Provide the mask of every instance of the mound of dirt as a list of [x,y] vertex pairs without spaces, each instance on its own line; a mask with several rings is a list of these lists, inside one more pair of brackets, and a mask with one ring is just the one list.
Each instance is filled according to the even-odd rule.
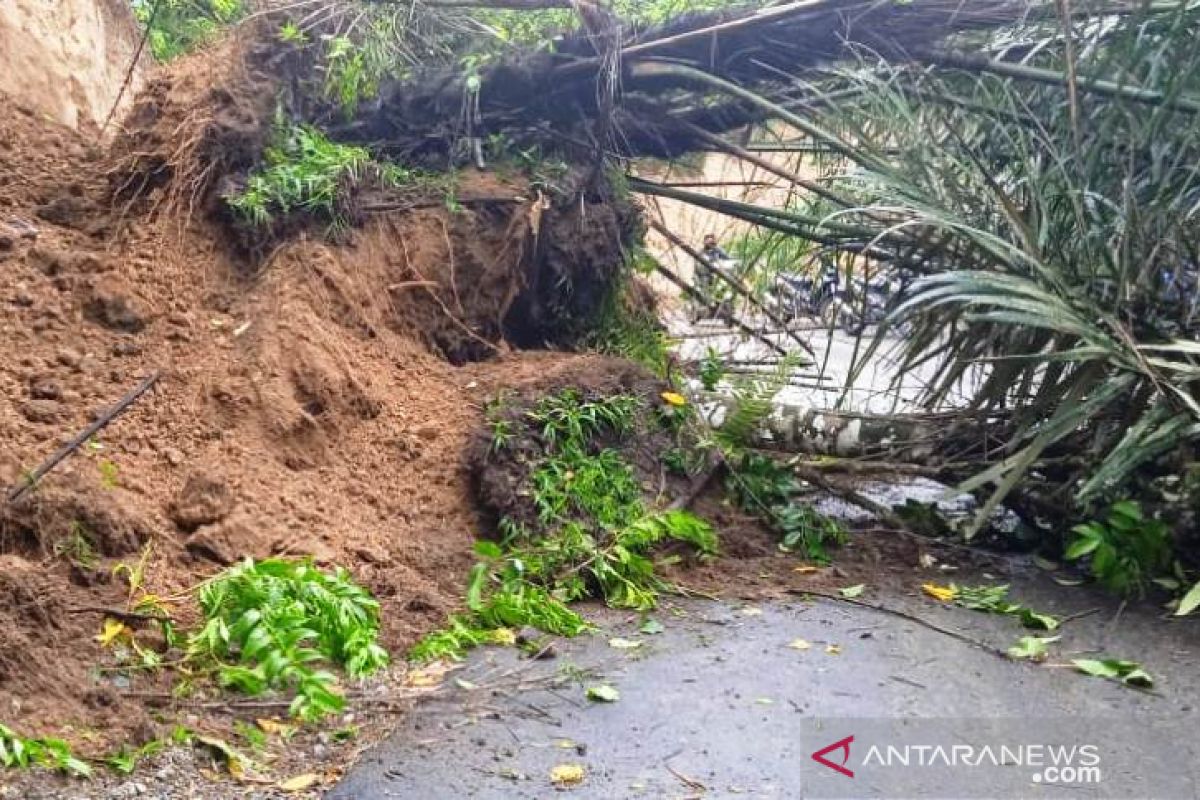
[[[88,754],[153,730],[141,697],[168,690],[158,675],[96,670],[114,659],[96,639],[106,609],[125,608],[129,589],[112,568],[144,559],[146,588],[161,596],[180,595],[227,564],[247,556],[311,555],[321,564],[343,564],[382,601],[383,642],[397,654],[460,606],[474,540],[489,531],[477,512],[466,454],[486,402],[507,386],[518,391],[623,371],[619,363],[564,353],[515,353],[510,346],[560,341],[562,309],[584,315],[620,262],[622,241],[610,237],[631,227],[632,209],[612,210],[601,196],[550,206],[518,181],[465,173],[459,183],[460,212],[433,201],[370,214],[344,242],[330,243],[303,229],[254,263],[229,244],[230,230],[213,204],[223,174],[247,167],[273,111],[273,94],[218,49],[154,76],[108,154],[71,132],[14,110],[0,97],[0,306],[0,482],[10,487],[148,375],[162,372],[157,385],[16,503],[0,503],[0,675],[8,700],[2,722],[25,733],[64,735]],[[565,307],[549,276],[575,276],[578,298]]]

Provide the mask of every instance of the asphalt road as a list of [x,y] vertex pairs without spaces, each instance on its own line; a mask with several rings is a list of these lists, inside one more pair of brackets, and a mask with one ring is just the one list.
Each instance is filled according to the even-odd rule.
[[[1155,695],[1057,666],[1014,662],[899,617],[828,600],[750,606],[693,601],[662,608],[652,616],[663,628],[658,634],[644,634],[640,617],[598,609],[600,633],[559,644],[557,659],[531,662],[512,649],[479,651],[457,675],[458,689],[407,714],[392,737],[366,755],[329,796],[333,800],[384,800],[388,798],[548,798],[566,792],[577,798],[1023,797],[1195,798],[1200,751],[1195,738],[1200,624],[1161,621],[1149,607],[1115,616],[1113,604],[1102,597],[1103,610],[1065,625],[1052,662],[1104,653],[1138,659],[1157,679]],[[878,597],[869,592],[863,597],[1007,649],[1022,632],[1012,619],[945,606],[913,593]],[[1098,597],[1036,577],[1018,582],[1013,595],[1043,611],[1065,615],[1086,610]],[[916,764],[917,745],[951,747],[1008,749],[995,763]],[[1047,747],[1075,747],[1071,785],[1048,771]],[[570,789],[556,787],[551,777],[556,767],[582,767],[585,777]],[[823,756],[854,774],[852,778],[813,759],[812,755],[849,737],[847,759],[837,747]],[[603,685],[618,690],[617,702],[589,702],[586,689]],[[910,765],[878,763],[889,745],[910,756]],[[1100,773],[1086,773],[1089,749],[1094,747]]]

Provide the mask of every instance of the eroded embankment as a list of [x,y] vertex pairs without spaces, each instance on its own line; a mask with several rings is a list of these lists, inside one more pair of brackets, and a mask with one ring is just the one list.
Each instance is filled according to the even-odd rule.
[[[180,623],[195,615],[186,591],[220,568],[246,556],[311,555],[321,564],[345,564],[382,602],[383,642],[398,654],[460,604],[473,541],[480,532],[463,456],[485,402],[503,387],[543,383],[581,357],[567,354],[514,352],[513,346],[563,342],[571,333],[562,323],[593,308],[620,266],[622,241],[633,231],[633,212],[592,193],[563,204],[530,191],[520,179],[470,172],[457,176],[455,210],[415,188],[383,210],[356,215],[355,226],[332,243],[311,225],[283,231],[265,248],[249,248],[219,206],[222,182],[249,169],[272,121],[274,86],[228,46],[184,61],[153,78],[110,150],[7,106],[0,118],[0,298],[4,305],[0,383],[0,482],[12,485],[140,380],[161,372],[155,388],[15,504],[0,504],[0,679],[10,700],[2,721],[27,734],[64,734],[86,753],[104,753],[113,741],[145,741],[163,734],[166,717],[148,713],[145,701],[165,698],[171,683],[166,673],[105,671],[116,655],[95,640],[106,609],[125,609],[130,589],[116,565],[145,563],[144,586],[161,597],[174,597]],[[573,306],[563,308],[553,287],[574,280]],[[147,645],[156,642],[151,628],[137,624]]]

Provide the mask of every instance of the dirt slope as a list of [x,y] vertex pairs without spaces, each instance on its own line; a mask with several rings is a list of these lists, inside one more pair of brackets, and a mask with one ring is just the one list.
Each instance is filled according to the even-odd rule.
[[[149,551],[146,586],[162,597],[180,593],[226,564],[249,555],[312,554],[321,562],[346,564],[382,601],[386,645],[399,652],[459,604],[478,524],[465,478],[464,451],[483,404],[502,387],[546,382],[559,370],[578,368],[578,355],[510,352],[502,318],[525,284],[520,248],[511,248],[513,229],[528,224],[521,188],[485,175],[464,177],[461,195],[511,198],[453,214],[436,204],[374,216],[339,245],[299,232],[255,264],[243,259],[208,213],[180,167],[212,165],[211,119],[254,108],[235,97],[219,59],[196,59],[151,83],[129,123],[135,131],[105,153],[72,132],[22,113],[7,101],[0,108],[0,479],[9,487],[147,375],[162,373],[156,387],[18,503],[0,503],[0,680],[8,701],[0,719],[22,732],[64,734],[92,752],[132,732],[149,739],[153,723],[135,694],[166,690],[149,677],[128,679],[94,669],[112,659],[95,640],[104,608],[124,608],[128,588],[112,569]],[[146,167],[140,192],[112,193],[129,180],[131,163]],[[602,220],[573,232],[581,241],[605,235]]]

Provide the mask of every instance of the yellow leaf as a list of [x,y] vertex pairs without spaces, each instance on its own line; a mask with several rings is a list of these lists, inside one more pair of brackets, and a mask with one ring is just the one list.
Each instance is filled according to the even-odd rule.
[[94,638],[104,647],[110,646],[116,641],[120,639],[128,639],[132,638],[133,631],[123,623],[112,618],[105,618],[101,632]]
[[922,584],[922,589],[925,593],[942,602],[950,602],[956,597],[957,592],[954,588],[941,586],[930,583]]
[[319,776],[314,773],[305,773],[280,782],[277,785],[279,789],[288,792],[299,792],[314,786],[319,780]]
[[829,655],[837,655],[841,654],[842,650],[841,646],[837,644],[828,644],[825,649],[825,653]]
[[810,565],[801,565],[794,568],[793,571],[802,574],[811,574],[819,572],[821,568]]
[[261,730],[268,734],[273,734],[283,736],[289,735],[295,731],[295,726],[274,719],[264,718],[256,719],[256,723]]
[[452,669],[450,665],[436,661],[424,668],[411,671],[405,676],[404,685],[411,687],[422,688],[437,686],[443,682],[447,673]]
[[759,616],[763,614],[762,608],[752,607],[748,607],[741,608],[741,614],[748,617],[753,616]]
[[553,784],[564,787],[578,785],[584,780],[586,773],[584,766],[576,764],[561,764],[556,766],[551,770],[550,779]]
[[681,407],[687,404],[686,398],[680,394],[673,392],[666,391],[661,393],[661,398],[670,405],[676,407]]
[[516,633],[510,628],[499,628],[491,631],[489,638],[491,643],[502,646],[512,646],[516,644]]
[[811,643],[804,639],[798,638],[788,644],[789,648],[801,651],[811,649]]

